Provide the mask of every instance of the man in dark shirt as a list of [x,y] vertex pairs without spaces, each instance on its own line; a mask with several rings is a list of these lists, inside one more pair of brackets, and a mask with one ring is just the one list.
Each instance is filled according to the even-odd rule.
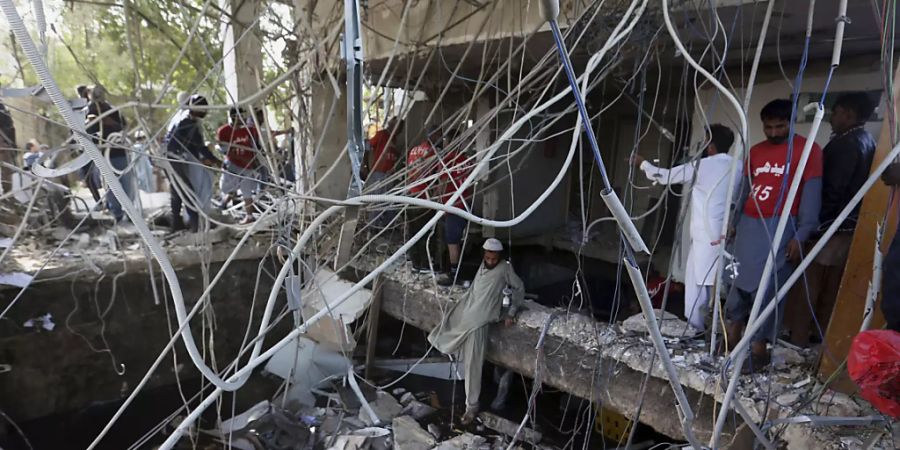
[[[823,151],[822,204],[819,219],[819,229],[809,244],[814,244],[821,232],[829,227],[864,183],[870,172],[876,145],[874,137],[863,127],[874,111],[874,105],[867,94],[860,92],[841,95],[835,102],[830,119],[833,135]],[[802,346],[808,346],[811,332],[816,336],[827,327],[834,305],[859,213],[858,205],[805,272],[805,283],[799,283],[792,289],[785,319],[793,343]]]
[[[126,169],[129,163],[128,148],[121,139],[111,138],[115,132],[121,134],[127,123],[119,110],[103,115],[114,108],[106,99],[106,92],[104,86],[98,85],[88,91],[90,103],[88,104],[86,118],[87,124],[86,131],[94,136],[93,140],[107,156],[112,167],[118,172]],[[111,191],[107,189],[106,198],[107,205],[117,224],[124,219],[124,212],[118,200]],[[134,198],[134,185],[131,171],[119,174],[119,180],[129,198]],[[99,180],[99,177],[89,178],[89,183],[93,180]]]
[[[217,160],[205,143],[201,121],[208,113],[204,110],[193,109],[192,107],[209,105],[207,99],[201,95],[194,94],[187,100],[188,110],[180,117],[176,117],[175,121],[166,136],[166,149],[173,172],[169,173],[172,217],[172,226],[175,231],[187,228],[181,215],[183,204],[183,187],[193,191],[190,176],[190,165],[198,160],[205,165],[216,165]],[[186,206],[190,229],[196,232],[199,226],[199,213],[190,205]]]

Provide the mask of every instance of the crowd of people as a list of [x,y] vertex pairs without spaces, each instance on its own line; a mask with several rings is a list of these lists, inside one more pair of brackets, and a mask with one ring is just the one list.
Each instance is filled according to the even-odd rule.
[[[685,272],[684,316],[695,329],[705,331],[710,320],[719,320],[708,315],[721,245],[727,245],[733,260],[727,263],[724,317],[727,345],[732,347],[740,340],[759,289],[768,257],[774,254],[771,277],[761,298],[763,307],[773,299],[778,288],[791,274],[802,257],[817,241],[847,205],[869,176],[875,151],[875,140],[864,126],[873,113],[875,105],[866,93],[847,93],[837,98],[829,116],[833,135],[824,150],[814,143],[803,171],[797,170],[807,139],[794,131],[792,101],[778,98],[765,105],[760,114],[765,140],[752,146],[740,166],[732,227],[724,237],[721,231],[728,204],[729,176],[732,160],[728,152],[734,141],[734,132],[721,124],[710,125],[707,135],[707,147],[699,159],[668,169],[659,168],[637,156],[633,161],[650,179],[664,184],[687,183],[692,184],[689,219],[690,241]],[[778,339],[782,320],[791,342],[805,347],[813,339],[820,339],[830,319],[859,213],[858,204],[805,272],[805,280],[794,287],[789,296],[751,339],[750,364],[744,366],[745,371],[761,370],[771,361],[768,345]],[[788,213],[787,226],[780,242],[772,242],[791,184],[795,177],[800,177],[799,189]],[[886,282],[883,308],[887,317],[894,304]],[[888,262],[885,270],[900,270],[900,265]]]
[[[438,127],[427,127],[423,141],[408,150],[404,159],[400,153],[398,141],[405,123],[396,117],[389,120],[384,128],[376,132],[369,142],[370,151],[363,170],[366,177],[366,192],[373,194],[385,193],[392,187],[389,181],[398,171],[402,171],[403,193],[413,197],[448,203],[474,168],[475,162],[458,143],[453,143],[457,134],[455,130],[447,132]],[[414,245],[408,255],[414,270],[421,273],[443,272],[437,283],[447,286],[460,281],[459,274],[461,249],[468,225],[466,220],[456,215],[446,214],[441,224],[442,231],[440,239],[421,239]],[[424,208],[408,207],[405,211],[405,219],[409,230],[418,230],[424,227],[433,216],[435,211]],[[465,210],[471,210],[472,189],[468,188],[450,205]],[[382,210],[373,220],[374,225],[383,227],[395,217],[388,212]],[[436,258],[438,253],[436,241],[442,241],[446,247],[448,259]]]
[[[108,159],[127,195],[133,199],[139,190],[155,191],[158,186],[151,167],[157,167],[168,179],[171,213],[168,222],[173,231],[188,230],[199,231],[201,222],[200,210],[207,210],[213,202],[213,179],[215,173],[220,173],[218,208],[227,209],[238,194],[244,205],[242,224],[250,224],[258,213],[253,200],[268,175],[261,153],[263,136],[274,142],[275,137],[290,131],[267,131],[263,109],[248,111],[234,106],[229,112],[227,122],[218,127],[212,140],[208,140],[202,122],[207,116],[209,101],[200,94],[179,96],[180,109],[170,120],[160,140],[153,143],[140,129],[129,134],[125,117],[106,100],[106,91],[101,85],[91,86],[78,86],[76,90],[85,105],[80,111],[83,115],[88,133]],[[98,169],[91,164],[82,169],[81,176],[96,201],[100,202],[103,185]],[[107,190],[104,204],[118,224],[125,220],[124,213],[115,196]],[[150,148],[156,145],[160,148],[159,155],[150,156]]]

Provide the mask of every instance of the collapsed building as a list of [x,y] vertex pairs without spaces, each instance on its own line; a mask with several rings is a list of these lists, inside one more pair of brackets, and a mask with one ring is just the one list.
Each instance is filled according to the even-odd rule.
[[[17,422],[34,422],[109,401],[118,413],[91,425],[92,437],[79,447],[160,445],[166,449],[213,432],[225,448],[280,448],[260,437],[267,427],[295,437],[291,447],[382,447],[386,434],[354,434],[372,427],[385,431],[394,448],[553,445],[537,443],[538,416],[588,415],[570,433],[591,435],[595,417],[620,416],[632,426],[600,434],[608,440],[584,439],[583,446],[633,448],[637,424],[659,444],[713,448],[896,448],[897,426],[860,396],[844,368],[853,337],[863,328],[881,328],[885,319],[864,302],[879,259],[892,237],[896,215],[889,206],[890,187],[875,182],[866,191],[830,323],[821,324],[822,351],[773,342],[770,370],[742,376],[732,357],[718,354],[682,320],[665,311],[671,285],[685,280],[689,189],[648,182],[629,161],[634,153],[667,168],[698,157],[709,123],[726,124],[738,135],[731,153],[739,154],[766,138],[757,117],[770,99],[791,97],[798,111],[795,131],[824,146],[832,131],[805,106],[849,91],[869,93],[879,106],[865,128],[879,138],[872,171],[890,156],[896,141],[897,94],[892,69],[895,29],[883,23],[895,6],[843,1],[636,1],[560,2],[558,20],[590,121],[582,122],[546,12],[546,3],[526,0],[334,2],[295,0],[283,71],[266,86],[260,82],[264,43],[255,29],[266,1],[226,2],[222,87],[238,105],[261,105],[276,84],[292,86],[292,154],[265,154],[294,168],[294,182],[274,181],[259,201],[261,213],[254,225],[238,226],[209,213],[218,228],[198,233],[169,233],[150,220],[164,212],[157,197],[142,194],[135,229],[110,228],[92,208],[73,201],[66,224],[57,221],[59,198],[79,195],[49,176],[45,199],[39,187],[8,207],[14,224],[38,220],[38,229],[4,226],[10,241],[0,259],[4,280],[0,396],[4,415]],[[521,376],[528,395],[511,431],[492,444],[455,431],[425,434],[406,419],[426,397],[408,398],[390,388],[411,374],[457,380],[459,370],[429,346],[425,338],[469,285],[438,286],[436,272],[450,269],[436,207],[427,205],[430,222],[417,230],[407,216],[418,200],[402,163],[381,183],[363,183],[363,119],[380,128],[395,115],[405,124],[392,132],[403,155],[440,128],[447,146],[466,152],[472,191],[465,204],[468,222],[462,248],[460,277],[471,279],[479,265],[481,242],[498,237],[525,286],[528,302],[512,326],[492,325],[485,358]],[[114,440],[122,421],[149,408],[138,395],[179,386],[177,410],[150,414],[134,443]],[[648,249],[640,252],[619,234],[623,224],[603,199],[613,192]],[[432,272],[418,273],[405,255],[414,240],[426,241]],[[662,278],[662,302],[647,310],[641,290],[653,273]],[[563,392],[570,408],[537,408],[541,390]],[[54,87],[42,79],[43,88],[23,95],[29,102],[54,100]],[[583,126],[593,130],[606,167],[597,164]],[[16,8],[9,3],[3,10],[12,25]],[[165,150],[149,146],[147,153],[162,160]],[[482,413],[481,424],[492,423],[492,413]],[[36,170],[21,176],[44,179]],[[89,230],[79,220],[100,223]]]

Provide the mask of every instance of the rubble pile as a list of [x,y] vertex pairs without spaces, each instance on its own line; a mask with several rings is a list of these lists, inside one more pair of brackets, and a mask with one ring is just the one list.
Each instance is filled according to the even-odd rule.
[[363,389],[368,408],[362,405],[349,387],[344,387],[339,381],[332,384],[332,390],[315,389],[317,404],[326,406],[311,406],[288,400],[283,408],[281,398],[270,401],[263,401],[246,411],[222,422],[214,432],[216,443],[243,450],[289,450],[312,449],[335,450],[495,450],[506,449],[515,435],[518,450],[525,446],[546,450],[553,448],[541,444],[542,434],[525,426],[518,430],[519,424],[489,412],[483,412],[471,431],[453,427],[435,396],[428,392],[414,394],[401,387],[389,392],[367,388]]

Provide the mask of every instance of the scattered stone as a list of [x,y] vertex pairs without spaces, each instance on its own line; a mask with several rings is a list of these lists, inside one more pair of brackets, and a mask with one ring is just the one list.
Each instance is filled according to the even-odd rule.
[[776,368],[780,368],[792,365],[798,365],[806,363],[805,359],[802,354],[794,349],[778,345],[772,351],[772,360],[775,364]]
[[413,400],[406,405],[400,414],[412,416],[415,419],[420,421],[436,412],[436,409],[417,400]]
[[[673,314],[668,312],[662,312],[659,310],[654,310],[658,319],[662,316],[660,327],[660,332],[664,337],[681,338],[691,337],[696,335],[700,332]],[[625,320],[622,324],[622,328],[627,331],[644,334],[649,333],[643,313],[638,313]]]
[[367,442],[370,450],[391,450],[393,445],[393,441],[390,435],[386,435],[368,439]]
[[394,450],[428,450],[434,447],[436,443],[435,437],[422,428],[412,417],[404,415],[393,419],[393,430],[394,434],[393,447]]
[[850,397],[845,394],[832,391],[830,391],[821,396],[816,409],[821,415],[847,417],[858,417],[860,414],[861,407]]
[[343,421],[347,427],[354,429],[363,428],[367,426],[363,421],[356,417],[344,417]]
[[[369,405],[375,414],[382,422],[386,423],[399,415],[403,409],[401,405],[389,394],[385,392],[378,391],[376,400],[370,402]],[[367,426],[371,426],[375,425],[364,408],[360,408],[358,418]]]
[[391,392],[394,397],[401,397],[401,403],[402,401],[402,396],[407,393],[406,389],[401,387],[397,387],[399,388],[396,388]]
[[333,415],[329,415],[324,418],[321,424],[318,428],[318,430],[322,435],[327,436],[335,434],[339,429],[341,427],[342,421],[341,417]]
[[364,436],[343,435],[337,436],[332,446],[327,449],[329,450],[364,450],[367,438]]
[[789,392],[780,395],[776,398],[776,402],[780,405],[788,406],[796,403],[799,398],[799,392]]
[[432,423],[427,425],[427,431],[436,439],[440,439],[442,434],[440,428],[436,424]]
[[403,393],[400,399],[401,404],[406,405],[407,405],[411,402],[416,400],[415,396],[410,392]]
[[[486,427],[511,437],[515,436],[518,428],[519,424],[489,412],[483,412],[478,415]],[[536,443],[542,439],[542,433],[527,427],[523,427],[518,437],[525,442]]]
[[471,450],[480,449],[483,447],[489,448],[486,438],[472,434],[467,432],[463,434],[442,442],[435,447],[435,450]]

